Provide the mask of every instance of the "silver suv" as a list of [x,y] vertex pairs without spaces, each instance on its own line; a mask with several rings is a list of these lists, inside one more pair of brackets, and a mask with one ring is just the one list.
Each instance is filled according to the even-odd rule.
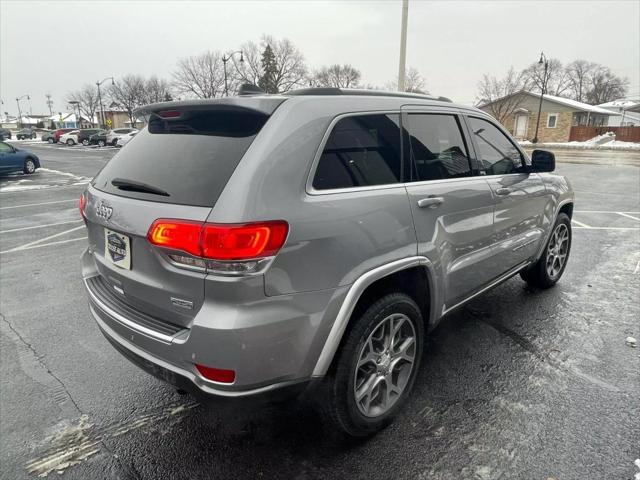
[[303,89],[284,95],[255,94],[231,98],[163,103],[141,108],[148,125],[101,170],[81,197],[80,206],[88,231],[89,244],[81,264],[93,316],[107,339],[134,363],[178,388],[207,397],[255,397],[270,393],[298,393],[312,389],[328,426],[350,436],[365,436],[381,428],[396,414],[411,391],[419,367],[425,336],[445,315],[477,295],[519,273],[526,282],[540,288],[552,287],[564,272],[571,244],[572,190],[566,178],[554,174],[554,154],[536,149],[530,159],[499,124],[478,109],[455,105],[446,99],[419,95],[336,89]]

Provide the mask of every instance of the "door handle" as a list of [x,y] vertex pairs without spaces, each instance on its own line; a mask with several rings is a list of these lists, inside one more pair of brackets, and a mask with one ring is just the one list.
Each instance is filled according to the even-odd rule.
[[496,190],[496,194],[500,196],[506,196],[513,192],[512,191],[510,188],[499,188]]
[[444,198],[442,197],[431,196],[429,197],[418,200],[417,204],[419,208],[431,207],[435,207],[434,208],[438,206],[444,202]]

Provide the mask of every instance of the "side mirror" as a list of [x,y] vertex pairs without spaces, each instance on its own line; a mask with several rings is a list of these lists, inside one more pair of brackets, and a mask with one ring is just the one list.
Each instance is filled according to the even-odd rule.
[[555,169],[555,157],[554,153],[544,150],[534,150],[531,157],[532,163],[532,171],[537,172],[553,172]]

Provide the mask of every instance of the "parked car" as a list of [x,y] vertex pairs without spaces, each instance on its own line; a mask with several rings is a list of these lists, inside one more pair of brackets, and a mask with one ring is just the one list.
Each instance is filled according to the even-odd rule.
[[127,143],[139,132],[135,131],[130,133],[119,137],[117,141],[116,146],[121,147],[127,144]]
[[410,394],[419,369],[425,337],[445,315],[485,291],[518,274],[529,284],[549,289],[561,278],[570,255],[574,193],[567,179],[554,173],[554,154],[534,149],[531,160],[500,124],[480,110],[426,95],[322,88],[297,90],[286,94],[163,103],[143,107],[136,113],[148,118],[148,126],[104,166],[80,197],[80,210],[87,226],[89,246],[82,257],[82,271],[93,317],[108,340],[133,363],[179,388],[207,398],[295,394],[310,388],[328,426],[343,435],[360,437],[372,434],[390,422]]
[[108,131],[106,137],[106,141],[108,145],[116,146],[118,139],[122,136],[134,132],[138,132],[138,129],[132,128],[118,128],[120,129],[115,129]]
[[29,139],[35,139],[37,135],[36,136],[36,132],[33,129],[29,128],[23,128],[16,133],[16,137],[18,140]]
[[55,131],[44,131],[41,135],[41,141],[51,143],[55,143]]
[[107,132],[103,130],[103,131],[94,134],[89,137],[89,144],[92,145],[97,145],[101,147],[103,147],[107,145],[106,140],[107,136]]
[[12,132],[9,130],[5,128],[0,128],[0,141],[3,141],[7,139],[11,139],[12,137]]
[[58,129],[54,131],[54,143],[56,143],[60,141],[61,136],[74,130],[76,130],[72,128],[61,128],[63,129]]
[[23,150],[17,148],[4,142],[0,142],[0,173],[5,174],[20,171],[24,172],[26,174],[33,174],[37,168],[40,168],[40,162],[38,157],[33,153]]
[[105,130],[101,129],[81,129],[78,134],[77,137],[77,142],[82,144],[86,146],[90,144],[90,137],[95,134],[101,133],[102,132],[106,132]]
[[73,130],[68,132],[67,132],[60,136],[59,138],[59,142],[65,144],[69,146],[72,146],[78,144],[78,137],[80,130]]

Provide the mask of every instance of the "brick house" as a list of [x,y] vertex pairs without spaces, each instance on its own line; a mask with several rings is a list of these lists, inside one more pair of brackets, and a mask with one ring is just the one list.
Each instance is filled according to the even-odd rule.
[[[560,97],[545,94],[543,98],[538,135],[538,142],[569,142],[572,127],[589,125],[594,126],[607,126],[611,116],[618,116],[618,113],[599,107]],[[496,117],[513,136],[520,140],[530,140],[534,138],[535,134],[540,98],[540,94],[526,91],[521,91],[492,102],[479,105],[480,109]],[[508,101],[511,113],[499,115],[501,105],[505,105]]]

